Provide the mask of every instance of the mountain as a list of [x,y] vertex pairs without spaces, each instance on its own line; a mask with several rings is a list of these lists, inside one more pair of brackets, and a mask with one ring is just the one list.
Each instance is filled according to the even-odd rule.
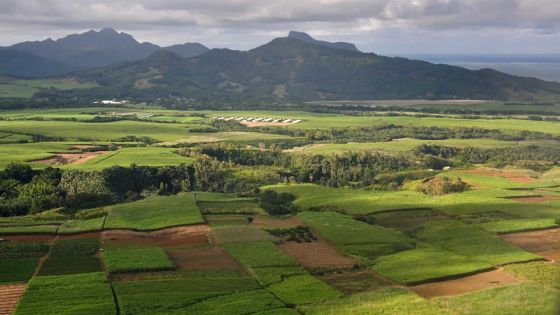
[[560,84],[536,79],[513,76],[488,69],[473,71],[458,67],[400,58],[385,57],[376,54],[329,47],[312,42],[287,37],[274,39],[267,44],[245,52],[226,49],[215,49],[187,60],[171,52],[159,51],[142,60],[77,73],[79,80],[97,82],[101,87],[94,90],[75,91],[80,95],[96,98],[102,97],[165,98],[170,95],[185,97],[201,102],[238,102],[279,101],[394,99],[451,99],[456,98],[547,101],[560,100]]
[[[4,48],[13,51],[21,52],[25,56],[32,54],[47,61],[51,61],[57,64],[62,65],[60,69],[89,69],[108,65],[124,61],[140,60],[159,50],[166,49],[173,51],[186,58],[196,56],[210,50],[206,47],[197,43],[190,43],[166,47],[162,47],[147,42],[143,43],[138,42],[130,35],[123,32],[119,33],[111,28],[105,28],[99,31],[91,30],[81,34],[72,34],[60,39],[55,40],[49,39],[41,41],[23,42]],[[58,75],[61,71],[49,71],[53,68],[49,65],[38,69],[38,73],[44,73],[41,75]],[[24,75],[16,71],[15,75]]]
[[0,73],[7,75],[22,77],[37,77],[53,75],[58,75],[70,72],[77,69],[64,63],[51,60],[34,55],[30,53],[17,51],[8,49],[2,49],[0,52]]
[[164,47],[163,50],[170,51],[186,59],[200,55],[209,51],[209,48],[199,43],[183,43],[185,44],[180,44]]
[[288,38],[296,39],[301,41],[318,45],[332,48],[341,49],[357,52],[359,51],[354,44],[349,43],[345,42],[329,42],[325,41],[317,40],[313,38],[309,35],[307,33],[295,31],[289,31]]

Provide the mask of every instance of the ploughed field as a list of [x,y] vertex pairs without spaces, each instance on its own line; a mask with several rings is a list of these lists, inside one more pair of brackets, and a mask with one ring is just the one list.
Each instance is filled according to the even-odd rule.
[[[557,314],[560,300],[560,169],[555,164],[539,170],[483,163],[437,170],[407,171],[391,174],[393,179],[404,178],[397,187],[357,187],[310,183],[287,176],[272,182],[269,175],[286,171],[276,164],[261,173],[258,165],[235,165],[233,155],[217,164],[236,166],[228,171],[259,188],[245,194],[221,193],[213,184],[221,179],[208,175],[203,190],[185,180],[165,183],[141,194],[123,192],[124,200],[92,206],[87,204],[18,216],[0,217],[0,314],[400,314]],[[98,174],[111,167],[147,170],[158,166],[156,177],[181,168],[203,173],[209,165],[199,163],[202,153],[191,151],[209,144],[232,145],[264,153],[274,145],[280,153],[311,158],[357,151],[389,155],[412,154],[421,145],[487,150],[494,148],[519,148],[535,145],[557,146],[557,140],[457,139],[422,140],[407,137],[388,141],[304,143],[311,136],[272,129],[308,131],[335,128],[354,128],[389,124],[437,127],[474,126],[518,132],[525,130],[560,135],[559,122],[509,118],[497,119],[469,119],[458,117],[351,116],[297,112],[184,112],[156,109],[86,109],[0,111],[0,170],[15,161],[31,165],[36,172],[52,166],[69,172],[86,171],[83,183],[93,182]],[[212,125],[213,117],[270,117],[271,126],[259,122],[249,129],[224,130],[222,125]],[[459,178],[467,188],[460,192],[426,194],[421,185],[446,178]],[[264,197],[271,196],[290,196],[291,214],[280,214]],[[299,122],[279,125],[272,125],[288,118]],[[179,193],[165,193],[169,186],[178,187]],[[112,183],[119,188],[125,178]],[[231,181],[229,188],[242,184]],[[127,178],[129,185],[139,184]]]

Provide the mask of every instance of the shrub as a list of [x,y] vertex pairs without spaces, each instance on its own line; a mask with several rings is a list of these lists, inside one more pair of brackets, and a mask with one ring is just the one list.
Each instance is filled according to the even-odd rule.
[[452,193],[462,192],[469,188],[469,184],[465,182],[458,178],[438,177],[434,177],[425,180],[417,186],[417,191],[430,195],[438,196],[447,194]]

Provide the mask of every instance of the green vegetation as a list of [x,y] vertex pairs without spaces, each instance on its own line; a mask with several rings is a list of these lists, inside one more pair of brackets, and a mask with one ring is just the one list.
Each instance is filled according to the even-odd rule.
[[48,243],[44,242],[30,242],[8,241],[2,241],[0,244],[0,259],[28,258],[38,258],[46,254],[49,249]]
[[491,265],[462,256],[449,251],[440,249],[427,247],[405,251],[381,257],[375,260],[372,269],[382,275],[394,281],[405,284],[413,284],[425,282],[428,280],[433,280],[473,273],[485,270],[492,269]]
[[158,197],[153,197],[134,202],[112,206],[105,224],[105,229],[118,229],[153,230],[168,227],[193,224],[202,223],[203,219],[197,206],[192,193],[186,193],[174,196]]
[[560,265],[558,264],[546,262],[529,262],[531,263],[517,264],[512,264],[504,266],[504,270],[518,278],[525,280],[533,281],[547,286],[553,288],[560,290]]
[[69,220],[64,223],[60,227],[58,231],[59,234],[72,234],[83,233],[87,232],[100,231],[105,220],[105,216],[86,220]]
[[198,303],[186,307],[184,311],[187,313],[198,314],[244,314],[253,313],[284,307],[284,304],[279,301],[270,293],[264,290],[260,290],[256,291],[250,291],[221,296],[207,299]]
[[129,314],[179,313],[185,313],[185,308],[195,303],[211,298],[240,292],[251,291],[259,289],[258,284],[250,277],[215,275],[211,272],[206,272],[200,275],[189,274],[185,279],[146,280],[122,282],[118,282],[113,284],[118,299],[121,312]]
[[501,265],[509,263],[543,259],[541,257],[523,250],[516,246],[506,242],[495,236],[475,227],[451,220],[426,223],[418,233],[417,237],[425,241],[452,251],[465,256],[495,265]]
[[311,275],[295,275],[287,278],[283,281],[279,283],[273,284],[268,289],[277,297],[286,303],[291,304],[304,304],[325,301],[343,296],[341,293]]
[[379,226],[367,224],[367,223],[355,220],[351,217],[335,212],[313,212],[307,211],[297,215],[314,230],[341,249],[344,252],[350,255],[360,256],[367,259],[373,259],[379,256],[413,248],[413,240],[398,231]]
[[251,268],[264,267],[289,267],[298,265],[293,259],[285,254],[271,242],[267,241],[257,241],[253,242],[249,242],[227,243],[222,246],[235,258],[242,264]]
[[145,166],[160,166],[186,164],[192,163],[191,159],[180,156],[174,153],[174,149],[170,148],[148,147],[131,147],[129,148],[124,148],[111,152],[100,155],[81,164],[76,167],[83,169],[88,169],[101,170],[115,165],[125,167],[127,167],[133,164]]
[[0,284],[21,282],[25,282],[29,280],[33,274],[38,263],[39,259],[35,258],[23,258],[19,259],[0,259]]
[[96,256],[99,246],[99,240],[96,238],[80,238],[76,239],[60,239],[56,240],[50,250],[49,255],[43,264],[38,275],[57,275],[74,274],[94,272],[100,271],[100,265]]
[[102,254],[103,259],[107,272],[112,273],[141,272],[148,271],[173,270],[175,266],[163,249],[156,247],[132,247],[130,248],[108,248],[103,251]]
[[87,273],[83,274],[55,276],[37,276],[32,278],[26,291],[15,310],[15,314],[39,314],[43,315],[68,314],[116,314],[116,308],[111,288],[104,273]]
[[212,229],[212,234],[213,238],[217,244],[221,244],[235,242],[258,241],[271,241],[275,239],[263,230],[259,228],[250,226],[224,226],[222,227],[216,227]]
[[481,223],[477,225],[479,227],[487,231],[497,233],[508,233],[525,231],[547,229],[551,228],[558,227],[558,223],[552,218],[535,218],[533,219],[516,219],[493,221]]

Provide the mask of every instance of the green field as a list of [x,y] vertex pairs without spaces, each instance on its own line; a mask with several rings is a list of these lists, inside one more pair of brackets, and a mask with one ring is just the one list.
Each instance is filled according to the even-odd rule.
[[106,269],[108,273],[124,273],[168,270],[173,270],[175,267],[173,263],[169,258],[163,249],[155,247],[133,247],[129,248],[107,248],[102,252],[102,256]]
[[487,233],[476,227],[451,220],[432,222],[423,226],[417,234],[417,238],[452,251],[465,256],[495,265],[501,265],[509,263],[520,262],[542,259],[542,257],[536,255],[525,251],[518,247],[502,240],[496,236]]
[[99,85],[95,83],[81,83],[71,79],[49,80],[47,79],[43,80],[39,79],[29,80],[17,80],[8,80],[0,84],[0,98],[18,98],[27,99],[32,97],[34,93],[42,89],[47,89],[54,88],[60,90],[83,89],[93,88]]
[[123,229],[146,230],[152,230],[176,226],[202,223],[203,219],[196,204],[192,193],[185,193],[174,196],[162,197],[152,197],[140,201],[112,206],[105,224],[105,229]]
[[54,276],[35,276],[29,283],[29,285],[18,305],[15,311],[15,314],[94,314],[112,314],[116,313],[116,308],[113,295],[105,273],[83,273],[85,274]]
[[372,269],[382,275],[396,282],[407,284],[421,283],[430,280],[442,279],[448,277],[474,273],[493,268],[489,264],[465,257],[446,250],[428,247],[405,251],[381,257],[375,260]]
[[0,284],[26,282],[31,278],[40,259],[34,258],[21,258],[19,259],[0,259]]

